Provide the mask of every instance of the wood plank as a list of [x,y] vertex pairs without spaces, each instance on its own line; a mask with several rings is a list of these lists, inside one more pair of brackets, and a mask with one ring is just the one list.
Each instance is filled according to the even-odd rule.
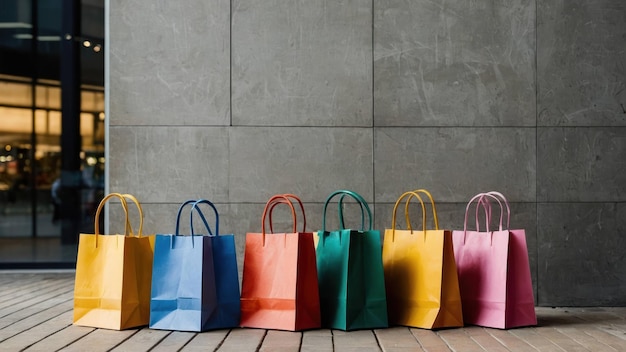
[[[182,349],[190,340],[196,336],[196,333],[190,332],[173,331],[166,337],[156,346],[150,352],[164,352],[177,351]],[[204,346],[206,352],[207,351],[206,346]],[[212,351],[210,348],[208,351]]]
[[551,341],[543,336],[537,333],[535,328],[522,328],[510,330],[510,332],[527,343],[533,347],[537,350],[544,352],[568,352],[563,349],[555,344]]
[[138,331],[133,329],[120,331],[103,329],[95,329],[90,333],[75,341],[59,351],[70,352],[82,352],[86,351],[95,352],[103,352],[108,351],[115,347],[133,335]]
[[538,333],[551,341],[560,347],[569,352],[584,352],[588,351],[585,347],[581,345],[577,342],[569,338],[558,331],[552,327],[541,327],[536,329]]
[[611,346],[606,344],[601,340],[599,340],[588,334],[586,332],[592,329],[596,329],[590,325],[579,325],[575,327],[566,326],[558,327],[557,330],[568,338],[576,342],[588,350],[593,351],[619,351]]
[[30,352],[46,352],[59,350],[67,346],[95,330],[95,328],[71,325],[43,339],[23,351]]
[[337,351],[359,351],[363,352],[376,351],[376,352],[381,351],[373,331],[369,330],[361,330],[348,332],[337,330],[332,330],[334,349]]
[[301,352],[333,352],[333,339],[332,332],[328,329],[322,329],[320,330],[312,330],[303,332],[302,342],[301,347]]
[[27,285],[21,285],[19,281],[17,285],[11,290],[5,291],[5,294],[0,297],[0,308],[6,307],[10,301],[17,299],[19,301],[20,298],[24,298],[25,296],[32,297],[43,291],[45,291],[52,287],[60,287],[65,286],[70,288],[74,288],[73,287],[68,280],[62,279],[57,279],[59,280],[34,281]]
[[[44,303],[50,307],[44,310],[38,310],[34,309],[29,312],[25,318],[12,322],[1,329],[0,330],[0,341],[3,341],[24,331],[42,323],[59,315],[72,310],[71,304],[72,300],[72,294],[68,292],[68,294],[50,299]],[[0,322],[3,323],[9,317],[4,317]],[[9,316],[10,318],[13,314]]]
[[505,352],[510,351],[504,346],[496,339],[485,330],[485,328],[476,326],[469,326],[464,329],[466,333],[469,337],[486,351],[499,352]]
[[445,330],[441,330],[437,332],[438,336],[454,351],[475,352],[484,352],[485,350],[478,344],[467,335],[464,329],[447,329]]
[[619,351],[626,351],[626,340],[625,340],[607,332],[603,330],[593,328],[595,329],[589,329],[584,332],[587,334],[595,338],[605,344]]
[[383,352],[418,351],[424,351],[408,327],[391,327],[393,328],[381,329],[374,330],[375,335]]
[[245,329],[240,328],[231,330],[224,340],[221,346],[219,346],[218,351],[223,352],[256,352],[261,345],[266,334],[266,330],[260,329]]
[[40,304],[51,298],[70,292],[73,292],[73,289],[62,286],[57,287],[59,288],[49,288],[49,290],[43,291],[36,294],[30,295],[25,295],[21,297],[14,299],[11,304],[7,302],[8,306],[0,309],[0,318],[3,318],[9,315],[20,311],[35,305]]
[[158,330],[143,328],[121,343],[111,350],[115,352],[133,352],[148,351],[161,342],[165,337],[171,333],[170,331],[162,330]]
[[185,345],[181,351],[188,352],[197,352],[216,351],[222,344],[227,336],[231,332],[228,330],[217,330],[213,331],[203,332],[197,334]]
[[261,352],[299,352],[302,338],[302,332],[296,332],[284,331],[268,330],[267,333],[259,350]]
[[23,331],[1,342],[4,350],[16,351],[24,349],[68,326],[72,318],[72,312],[68,311],[31,328]]
[[532,346],[528,343],[511,333],[507,330],[503,330],[486,328],[485,332],[486,331],[503,345],[507,348],[512,351],[527,352],[534,352],[538,350]]
[[413,328],[410,329],[410,330],[417,340],[420,345],[424,351],[429,352],[447,352],[451,351],[451,350],[444,340],[442,340],[435,331]]

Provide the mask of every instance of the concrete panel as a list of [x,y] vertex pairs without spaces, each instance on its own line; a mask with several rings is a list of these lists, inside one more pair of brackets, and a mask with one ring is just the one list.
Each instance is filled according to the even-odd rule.
[[130,1],[110,0],[110,38],[106,38],[110,56],[109,90],[111,105],[109,116],[111,125],[230,125],[230,1],[224,0],[207,2],[199,0],[176,2]]
[[570,202],[587,201],[591,202],[602,201],[626,201],[626,173],[622,172],[626,167],[626,127],[605,128],[539,128],[538,133],[538,197],[540,201],[553,201]]
[[215,202],[224,202],[228,200],[228,133],[226,128],[216,127],[167,127],[111,127],[109,131],[110,139],[110,156],[107,161],[110,166],[110,176],[109,180],[111,192],[131,193],[145,202],[151,203],[155,202],[178,203],[188,199],[203,197]]
[[538,226],[539,305],[546,306],[626,306],[626,256],[626,240],[623,234],[626,223],[626,207],[621,203],[578,203],[544,204],[539,203],[538,208]]
[[538,124],[543,126],[626,126],[626,51],[624,47],[626,40],[626,3],[622,0],[556,0],[556,1],[538,1],[537,24],[537,52]]
[[527,0],[490,1],[412,1],[385,0],[374,2],[374,117],[376,126],[534,126],[536,118],[535,79],[535,1]]
[[303,202],[323,202],[330,193],[338,189],[351,189],[362,195],[368,202],[373,200],[372,130],[363,128],[262,128],[234,127],[229,129],[230,135],[229,175],[230,201],[234,203],[245,202],[265,203],[272,195],[280,193],[291,193],[299,195]]
[[[537,208],[535,203],[511,203],[511,212],[510,229],[525,229],[526,237],[535,302],[537,302],[537,225]],[[440,229],[453,230],[462,230],[465,215],[466,203],[437,203],[437,194],[432,194],[435,199]],[[384,234],[385,229],[391,229],[393,210],[394,204],[386,203],[378,203],[376,207],[376,219],[375,228],[380,230]],[[423,229],[421,208],[418,202],[412,201],[409,214],[413,230],[419,230]],[[404,201],[398,208],[396,219],[396,229],[407,229],[404,214]],[[427,204],[427,229],[435,229],[431,206]],[[471,208],[468,218],[468,229],[475,230],[475,208]],[[494,209],[492,213],[493,218],[490,228],[492,230],[497,227],[499,216],[499,210]],[[485,231],[485,224],[482,212],[479,217],[481,230]]]
[[232,32],[232,118],[234,126],[246,125],[303,126],[372,126],[372,29],[371,0],[311,1],[260,1],[238,0],[233,2]]
[[535,201],[536,185],[536,150],[534,129],[520,128],[376,128],[375,133],[374,155],[375,175],[375,198],[377,202],[394,202],[403,192],[417,188],[427,188],[440,202],[466,202],[476,193],[497,190],[505,194],[511,202]]

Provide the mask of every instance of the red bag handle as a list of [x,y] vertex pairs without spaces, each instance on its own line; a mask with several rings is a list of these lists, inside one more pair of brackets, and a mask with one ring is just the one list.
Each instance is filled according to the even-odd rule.
[[[270,233],[273,233],[272,213],[276,205],[281,204],[285,204],[292,201],[290,200],[288,201],[283,198],[278,198],[273,201],[269,209],[269,221]],[[306,218],[304,210],[303,204],[300,199],[296,196],[292,194],[282,194],[282,196],[296,200],[299,204],[302,212],[303,218],[303,232],[305,232],[306,226]],[[295,217],[294,220],[293,233],[297,232],[296,221]]]
[[[295,209],[291,200],[291,198],[297,200],[300,205],[301,209],[304,215],[304,208],[302,203],[299,198],[294,195],[290,194],[280,194],[274,196],[266,203],[262,217],[262,228],[263,244],[265,244],[265,237],[266,233],[265,228],[265,220],[267,216],[269,211],[271,217],[271,211],[273,208],[274,203],[281,204],[288,204],[291,210],[294,224],[293,231],[297,232],[296,228],[297,220]],[[305,232],[305,227],[306,225],[304,221],[303,226],[303,232]]]

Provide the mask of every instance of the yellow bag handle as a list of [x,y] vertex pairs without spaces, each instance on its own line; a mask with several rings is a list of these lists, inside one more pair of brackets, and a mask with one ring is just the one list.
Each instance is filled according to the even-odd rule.
[[[422,207],[423,217],[424,231],[425,233],[426,212],[424,203],[422,199],[419,194],[413,191],[409,191],[402,194],[397,200],[394,206],[392,218],[392,242],[395,238],[395,234],[396,218],[397,208],[400,203],[406,196],[415,197],[420,201]],[[409,218],[406,216],[408,212],[408,205],[405,209],[405,218],[407,219],[408,227],[410,228]],[[411,228],[411,234],[413,231]]]
[[[135,204],[138,210],[138,213],[140,218],[140,222],[138,230],[137,237],[142,237],[143,235],[143,220],[144,216],[142,208],[139,201],[138,202],[137,198],[130,194],[123,194],[121,195],[125,198],[131,199]],[[131,237],[132,235],[132,228],[131,226],[130,231]],[[130,226],[130,222],[128,222],[129,227]]]
[[124,236],[134,236],[131,224],[129,220],[129,215],[127,202],[126,200],[127,198],[133,201],[136,205],[139,213],[140,219],[140,223],[138,232],[137,237],[142,237],[143,225],[143,219],[144,215],[140,204],[136,198],[130,194],[110,193],[102,199],[96,211],[94,223],[94,227],[96,238],[96,247],[97,245],[97,236],[100,235],[99,221],[100,214],[106,202],[110,199],[114,197],[120,199],[125,215],[125,229]]
[[[430,192],[424,189],[418,189],[411,192],[418,193],[422,193],[427,195],[431,203],[434,218],[435,230],[439,230],[438,217],[436,212],[436,208],[434,200]],[[409,217],[409,205],[410,201],[415,195],[410,195],[406,201],[405,210],[405,218],[407,223],[408,229],[412,231],[411,223]],[[425,230],[425,220],[424,221],[423,225]],[[424,215],[424,220],[425,218],[425,213]]]

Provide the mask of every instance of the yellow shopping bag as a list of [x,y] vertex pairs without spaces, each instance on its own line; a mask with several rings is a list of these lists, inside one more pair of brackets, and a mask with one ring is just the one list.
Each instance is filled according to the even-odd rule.
[[[97,209],[95,217],[95,234],[80,234],[77,258],[74,295],[74,311],[73,322],[77,325],[119,330],[149,324],[150,298],[154,236],[142,236],[143,222],[143,211],[136,198],[128,194],[111,193],[102,200]],[[125,235],[102,235],[99,232],[98,218],[104,205],[110,198],[119,198],[125,213]],[[132,200],[137,206],[140,218],[138,233],[134,235],[128,217],[127,199]]]
[[[383,262],[387,296],[389,320],[390,325],[401,325],[428,329],[463,326],[461,301],[453,248],[451,231],[439,229],[438,220],[434,200],[428,191],[420,189],[402,194],[395,203],[392,219],[392,228],[385,230],[383,249]],[[421,231],[412,229],[409,216],[409,204],[412,198],[417,198],[421,204],[423,215],[423,227]],[[405,215],[408,230],[395,230],[397,207],[406,196]],[[431,201],[434,219],[435,230],[426,230],[426,208],[419,193],[426,194]]]

